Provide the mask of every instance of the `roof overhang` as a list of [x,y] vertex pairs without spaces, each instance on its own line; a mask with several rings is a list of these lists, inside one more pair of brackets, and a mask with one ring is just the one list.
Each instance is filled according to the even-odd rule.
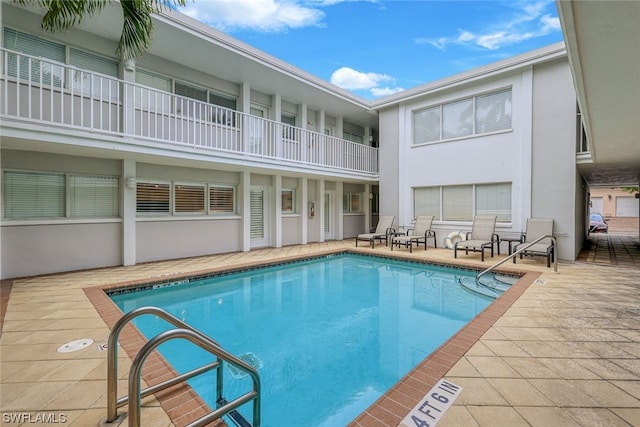
[[640,181],[640,48],[640,1],[578,1],[556,0],[569,60],[585,129],[590,144],[591,162],[578,163],[579,170],[590,185],[627,186],[637,186]]

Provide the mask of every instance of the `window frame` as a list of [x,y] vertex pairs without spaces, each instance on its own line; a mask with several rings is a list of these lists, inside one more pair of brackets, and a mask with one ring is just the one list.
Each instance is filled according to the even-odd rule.
[[[431,189],[438,193],[438,201],[437,201],[439,212],[435,216],[434,221],[450,224],[461,223],[472,223],[475,215],[485,215],[485,213],[478,213],[478,188],[489,186],[509,185],[508,197],[510,208],[504,215],[507,219],[501,219],[500,215],[496,214],[497,218],[497,224],[509,226],[513,221],[513,200],[512,196],[513,188],[513,182],[502,181],[500,182],[495,182],[452,185],[440,186],[431,186],[413,187],[413,193],[412,200],[414,217],[426,214],[430,215],[434,213],[417,212],[416,207],[416,191],[423,189]],[[463,188],[468,187],[471,196],[470,219],[454,219],[452,220],[444,219],[445,199],[446,188],[452,189],[455,187]]]
[[[484,92],[470,96],[452,100],[438,104],[430,105],[412,110],[411,115],[411,145],[412,147],[449,141],[472,138],[478,136],[482,136],[509,132],[513,131],[513,87],[510,86]],[[478,112],[477,103],[479,98],[486,98],[507,92],[510,94],[508,101],[511,105],[509,122],[509,126],[502,129],[492,130],[484,132],[478,132]],[[463,103],[466,101],[472,101],[472,114],[470,120],[472,128],[470,134],[445,137],[445,131],[444,127],[445,119],[445,107]],[[439,127],[438,132],[431,132],[440,136],[437,140],[427,138],[423,141],[417,141],[417,116],[432,110],[439,110]]]
[[[227,216],[234,216],[238,214],[238,208],[237,187],[236,185],[226,184],[217,184],[209,183],[207,186],[207,216],[218,216],[222,217]],[[213,201],[210,193],[216,189],[230,189],[232,196],[232,206],[231,210],[225,211],[215,211],[211,209]]]
[[[343,192],[343,213],[360,214],[364,212],[363,205],[363,192]],[[355,201],[358,208],[354,209],[354,201]]]
[[[281,191],[281,214],[294,214],[298,213],[297,204],[297,196],[295,188],[283,188]],[[291,197],[291,209],[285,209],[285,193],[290,193]]]
[[[207,212],[207,186],[203,183],[198,183],[177,181],[173,182],[172,189],[173,196],[172,213],[175,216],[204,216]],[[193,191],[199,189],[200,190],[200,201],[199,199],[200,206],[195,208],[189,207],[187,202],[182,195],[178,195],[179,191],[183,189],[187,191],[186,196],[189,190]],[[183,208],[178,204],[182,204],[183,200],[185,201],[185,207]]]
[[[71,220],[114,219],[121,218],[120,210],[121,206],[121,180],[119,176],[113,175],[90,174],[73,172],[69,173],[49,171],[33,170],[2,169],[2,186],[3,208],[1,214],[2,220],[15,221]],[[58,177],[57,194],[58,202],[57,215],[13,216],[6,216],[7,209],[11,208],[14,203],[7,200],[11,193],[7,190],[6,186],[10,180],[6,174],[19,174],[33,176],[45,176]],[[75,214],[74,206],[84,201],[81,199],[77,199],[76,191],[72,191],[74,178],[89,178],[106,179],[112,181],[112,196],[109,200],[105,199],[103,202],[112,206],[109,209],[110,213],[103,212],[91,215],[81,215]],[[34,200],[30,198],[30,203],[38,203],[43,201],[39,198]],[[97,185],[89,188],[96,194]]]

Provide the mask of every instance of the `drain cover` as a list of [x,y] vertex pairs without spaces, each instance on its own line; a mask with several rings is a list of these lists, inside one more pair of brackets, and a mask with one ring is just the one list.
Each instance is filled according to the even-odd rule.
[[72,341],[60,346],[57,350],[58,353],[68,353],[78,351],[88,347],[93,344],[94,340],[89,338],[84,338],[86,339],[81,339]]

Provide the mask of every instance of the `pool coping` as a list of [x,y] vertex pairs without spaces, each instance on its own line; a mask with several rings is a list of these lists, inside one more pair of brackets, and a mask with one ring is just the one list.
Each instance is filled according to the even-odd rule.
[[[501,297],[497,299],[402,378],[382,396],[351,422],[349,426],[371,427],[376,426],[396,426],[424,396],[480,338],[506,311],[542,273],[512,268],[499,268],[497,272],[522,276]],[[346,253],[468,270],[481,272],[485,267],[480,265],[425,261],[405,257],[400,254],[368,255],[356,250],[344,249],[331,249],[310,254],[301,254],[279,258],[272,262],[256,261],[183,273],[179,272],[154,277],[83,288],[85,294],[110,330],[124,314],[109,297],[108,292],[121,291],[138,287],[172,283],[185,280],[195,280],[202,277],[268,267]],[[187,383],[182,383],[154,394],[156,398],[176,426],[185,425],[213,411]],[[178,375],[168,362],[155,351],[147,358],[141,376],[149,387]],[[133,361],[147,339],[130,323],[122,331],[119,338],[119,345]],[[212,425],[226,425],[223,419]]]

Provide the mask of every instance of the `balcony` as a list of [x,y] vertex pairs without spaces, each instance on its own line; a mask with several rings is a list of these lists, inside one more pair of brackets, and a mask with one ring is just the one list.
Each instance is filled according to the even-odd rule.
[[243,113],[233,110],[58,63],[0,48],[2,56],[0,82],[0,114],[2,118],[72,130],[129,138],[142,145],[158,142],[168,143],[186,150],[199,149],[201,153],[260,161],[284,167],[297,167],[342,173],[346,172],[371,178],[378,175],[378,149],[338,138]]

